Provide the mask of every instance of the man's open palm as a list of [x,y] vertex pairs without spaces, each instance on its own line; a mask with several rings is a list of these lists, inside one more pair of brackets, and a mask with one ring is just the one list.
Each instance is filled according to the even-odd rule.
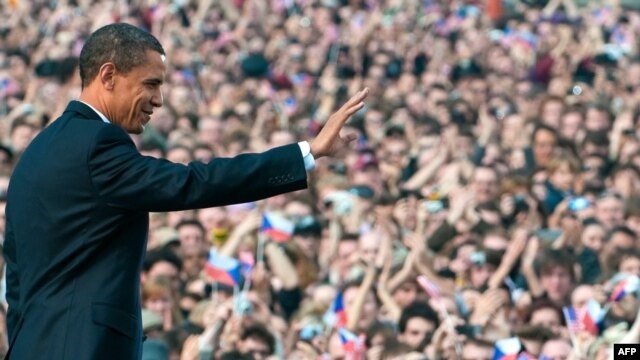
[[340,131],[348,119],[356,112],[364,106],[364,100],[370,91],[366,87],[349,99],[343,106],[330,116],[326,123],[315,139],[310,143],[311,152],[315,159],[320,157],[333,155],[347,146],[352,141],[356,139],[356,134],[348,134],[344,136],[340,136]]

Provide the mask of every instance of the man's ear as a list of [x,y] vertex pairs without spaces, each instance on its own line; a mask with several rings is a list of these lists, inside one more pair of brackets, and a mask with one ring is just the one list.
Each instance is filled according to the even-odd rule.
[[98,74],[98,78],[103,87],[109,91],[113,90],[114,86],[116,69],[114,63],[109,62],[102,65],[99,70]]

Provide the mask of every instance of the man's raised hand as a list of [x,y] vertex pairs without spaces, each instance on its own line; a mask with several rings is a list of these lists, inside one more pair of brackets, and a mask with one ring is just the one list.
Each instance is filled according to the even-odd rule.
[[350,142],[356,139],[356,134],[348,134],[344,136],[340,136],[340,131],[348,119],[356,112],[361,109],[364,105],[363,101],[369,93],[369,89],[365,88],[357,93],[346,102],[343,106],[330,116],[322,129],[316,137],[310,144],[311,153],[315,159],[325,156],[331,156],[347,146]]

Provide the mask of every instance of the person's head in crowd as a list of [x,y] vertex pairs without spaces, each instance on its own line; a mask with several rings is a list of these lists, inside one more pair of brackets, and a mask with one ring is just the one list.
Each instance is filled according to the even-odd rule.
[[388,340],[384,343],[382,352],[380,356],[381,360],[391,360],[410,359],[411,354],[413,349],[410,345],[392,338]]
[[313,198],[303,193],[295,194],[296,195],[291,196],[285,205],[283,210],[285,215],[289,218],[295,223],[299,221],[306,220],[299,225],[306,225],[312,220],[316,221],[314,214],[315,211]]
[[640,169],[630,164],[616,166],[611,172],[607,182],[611,189],[617,192],[627,199],[631,196],[640,192]]
[[470,184],[475,200],[478,204],[495,201],[499,194],[499,189],[500,179],[496,170],[491,167],[479,166],[474,169]]
[[210,146],[214,146],[223,143],[224,125],[221,120],[216,118],[210,117],[204,117],[199,120],[198,125],[198,139],[201,143],[206,144]]
[[243,353],[251,355],[256,360],[265,360],[275,352],[276,346],[276,340],[274,336],[263,324],[256,323],[245,328],[241,333],[238,346],[238,350]]
[[369,349],[376,347],[383,347],[386,342],[391,339],[395,339],[396,336],[393,324],[376,321],[370,325],[366,332],[365,343],[366,348]]
[[166,150],[166,159],[172,162],[186,165],[193,160],[193,153],[191,149],[185,146],[181,145],[175,145]]
[[585,183],[589,184],[600,185],[604,184],[603,180],[605,173],[607,165],[607,158],[599,154],[594,153],[592,154],[587,154],[581,157],[582,161],[581,176],[581,180]]
[[194,160],[202,162],[207,163],[212,160],[215,156],[215,155],[210,145],[200,143],[198,144],[197,144],[193,150],[193,156]]
[[420,301],[412,303],[403,309],[398,324],[398,340],[408,345],[415,350],[421,351],[430,340],[434,332],[438,327],[440,321],[436,312],[428,303]]
[[149,156],[156,158],[166,158],[166,152],[161,144],[153,141],[146,141],[141,144],[139,150],[142,155]]
[[604,246],[606,236],[607,236],[606,232],[602,225],[595,220],[592,219],[584,222],[580,238],[582,246],[590,249],[597,253],[601,251]]
[[184,220],[196,218],[196,210],[183,210],[181,211],[174,211],[166,213],[166,226],[173,228],[179,223]]
[[183,262],[182,273],[182,278],[186,280],[191,280],[197,278],[203,269],[206,263],[208,255],[208,249],[204,243],[196,243],[198,244],[181,245],[179,253],[180,251],[181,258]]
[[334,261],[338,275],[342,280],[346,279],[349,275],[353,265],[356,260],[354,256],[357,252],[359,244],[357,235],[353,234],[345,234],[339,241],[337,249],[337,255]]
[[544,253],[540,255],[539,262],[539,274],[541,285],[545,292],[547,297],[555,303],[561,305],[566,303],[576,281],[575,277],[574,260],[570,253],[565,250],[548,249]]
[[276,130],[270,134],[269,139],[269,146],[270,148],[284,145],[294,143],[296,139],[294,135],[290,132],[285,130]]
[[556,304],[550,300],[546,299],[540,299],[533,301],[529,308],[529,313],[527,317],[527,324],[541,326],[546,328],[552,331],[556,334],[560,334],[560,329],[563,324],[563,316],[562,309]]
[[409,158],[410,145],[405,136],[403,127],[397,125],[393,125],[387,128],[386,135],[380,144],[379,157],[383,163],[402,169],[406,166]]
[[559,134],[562,138],[576,142],[579,137],[580,137],[584,127],[584,113],[581,107],[573,106],[566,109],[561,119],[560,124]]
[[576,177],[579,172],[580,166],[578,160],[576,159],[566,152],[560,152],[553,157],[552,157],[547,165],[548,177],[549,181],[555,188],[564,192],[572,192],[574,188]]
[[588,131],[582,141],[580,148],[580,156],[583,157],[589,154],[597,154],[602,156],[607,157],[609,153],[609,134],[605,131]]
[[37,127],[30,123],[23,117],[18,117],[20,118],[15,119],[11,125],[10,134],[10,142],[11,148],[14,153],[21,154],[26,148],[34,137],[36,136],[38,129]]
[[420,290],[418,283],[415,279],[409,278],[401,283],[391,294],[396,303],[402,308],[404,308],[415,301],[418,298]]
[[180,244],[183,247],[201,245],[205,244],[205,230],[201,223],[197,220],[182,220],[174,227],[178,233]]
[[475,337],[470,337],[465,340],[462,347],[462,352],[461,356],[462,360],[489,360],[493,359],[494,349],[494,345],[492,342],[474,338]]
[[610,130],[612,123],[611,114],[609,110],[605,105],[601,104],[589,104],[586,111],[585,118],[585,127],[587,131],[592,132],[597,132],[606,131]]
[[370,263],[374,261],[380,244],[382,240],[383,235],[379,232],[375,230],[363,232],[359,235],[358,242],[358,252],[360,253],[362,258],[366,263]]
[[585,284],[577,286],[574,290],[571,295],[571,304],[574,308],[579,309],[586,305],[589,300],[595,297],[596,293],[594,287],[591,285]]
[[164,106],[154,111],[152,118],[151,126],[163,136],[166,138],[171,131],[175,128],[175,120],[176,122],[175,114],[169,106]]
[[540,356],[546,359],[559,360],[567,360],[572,352],[572,345],[570,341],[564,338],[555,338],[549,340],[544,343],[542,347]]
[[311,215],[306,215],[298,220],[295,224],[292,239],[307,258],[314,259],[320,251],[320,242],[322,238],[322,226],[318,220]]
[[532,147],[535,164],[539,167],[546,167],[556,151],[558,144],[558,136],[556,130],[549,126],[540,124],[535,127],[532,136]]
[[218,245],[226,239],[229,224],[228,223],[228,216],[226,208],[222,207],[211,207],[213,208],[198,209],[196,218],[204,227],[209,241],[214,241],[214,243]]
[[167,249],[162,248],[160,249],[155,249],[147,252],[143,264],[143,271],[141,275],[141,282],[144,284],[147,280],[151,280],[159,278],[168,278],[177,289],[177,287],[179,280],[179,275],[182,268],[182,261],[175,253]]
[[565,111],[565,102],[563,98],[558,96],[549,96],[543,100],[540,105],[540,119],[541,123],[551,127],[557,130],[560,130],[562,116]]
[[364,118],[364,130],[368,140],[371,144],[376,144],[381,141],[384,135],[384,125],[387,121],[386,116],[382,109],[373,107],[371,107],[366,109],[366,112]]
[[624,199],[620,194],[613,191],[605,191],[599,195],[596,201],[596,219],[604,226],[606,230],[611,230],[616,226],[624,224]]
[[501,121],[500,142],[501,146],[505,149],[512,149],[517,148],[522,139],[521,139],[523,131],[525,131],[525,125],[526,123],[525,118],[522,114],[518,113],[513,113],[505,116],[502,122]]
[[145,283],[142,288],[142,307],[152,312],[166,320],[168,318],[175,320],[174,315],[174,309],[176,309],[178,300],[174,297],[174,293],[171,287],[171,284],[167,278],[155,278]]
[[613,273],[621,273],[632,274],[640,277],[640,250],[634,247],[633,247],[612,254],[607,265],[607,267],[611,269]]

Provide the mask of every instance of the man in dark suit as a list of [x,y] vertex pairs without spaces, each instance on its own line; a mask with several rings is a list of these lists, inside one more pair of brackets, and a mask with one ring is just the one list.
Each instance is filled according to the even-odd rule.
[[148,226],[148,213],[217,206],[256,200],[306,187],[306,169],[313,167],[314,158],[332,154],[353,139],[340,137],[338,133],[348,118],[362,106],[368,90],[359,92],[334,114],[310,145],[306,142],[279,147],[260,154],[244,154],[231,159],[216,159],[207,164],[195,162],[186,166],[140,155],[127,133],[141,133],[154,108],[162,106],[161,88],[166,70],[163,47],[153,36],[131,25],[113,24],[97,30],[87,41],[80,55],[80,72],[83,89],[79,101],[72,101],[61,116],[32,141],[15,169],[10,183],[6,213],[6,237],[4,250],[7,266],[8,327],[11,359],[102,359],[117,360],[140,358],[142,340],[139,289],[139,276],[145,249]]

